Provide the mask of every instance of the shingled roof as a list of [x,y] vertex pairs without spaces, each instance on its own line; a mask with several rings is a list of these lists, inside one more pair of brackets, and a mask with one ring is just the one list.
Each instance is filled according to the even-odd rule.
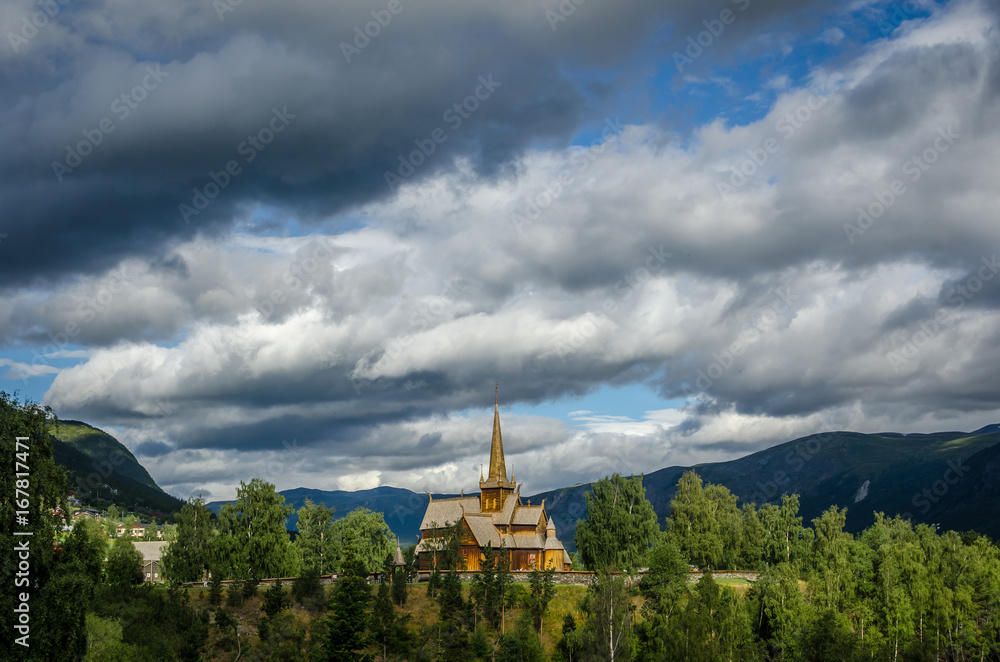
[[480,500],[478,496],[471,497],[459,497],[444,499],[431,500],[420,525],[421,530],[436,528],[443,528],[460,520],[467,513],[479,514],[480,510]]

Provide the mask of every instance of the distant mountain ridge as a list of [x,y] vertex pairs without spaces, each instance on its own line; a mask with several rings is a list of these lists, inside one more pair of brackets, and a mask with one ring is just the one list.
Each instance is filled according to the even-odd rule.
[[[781,444],[735,460],[684,467],[668,467],[643,476],[647,496],[664,526],[679,478],[686,471],[693,468],[705,482],[724,485],[744,502],[779,503],[783,493],[799,494],[804,526],[833,504],[848,509],[846,528],[854,533],[872,524],[875,512],[908,516],[916,523],[938,523],[942,529],[973,530],[1000,539],[1000,425],[993,424],[971,433],[945,432],[922,434],[831,432],[812,435]],[[547,510],[556,521],[559,534],[569,548],[578,520],[584,518],[586,484],[538,494],[533,499],[545,498]]]
[[70,489],[78,493],[87,495],[92,500],[102,499],[115,502],[121,508],[129,510],[145,509],[151,512],[159,511],[166,514],[179,511],[184,502],[163,491],[129,450],[114,437],[102,430],[80,421],[70,420],[59,420],[57,424],[50,425],[49,430],[53,437],[53,453],[55,461],[67,471]]
[[[730,461],[683,467],[668,467],[643,476],[647,496],[664,527],[679,478],[686,471],[693,468],[704,481],[724,485],[740,498],[740,502],[779,503],[783,493],[800,494],[800,513],[806,526],[830,505],[848,508],[847,529],[855,533],[871,524],[875,511],[909,516],[914,522],[937,523],[943,529],[972,530],[1000,539],[1000,424],[991,424],[973,432],[942,432],[927,434],[828,432],[800,438]],[[415,542],[428,500],[427,495],[400,488],[380,487],[353,492],[298,488],[281,492],[297,510],[307,498],[334,508],[337,519],[359,506],[383,513],[386,521],[403,544]],[[546,509],[555,522],[559,538],[572,552],[577,521],[586,517],[585,495],[593,484],[585,483],[523,497],[536,504],[545,499]],[[212,502],[209,506],[216,513],[224,502]],[[292,528],[298,518],[293,514],[287,525]]]

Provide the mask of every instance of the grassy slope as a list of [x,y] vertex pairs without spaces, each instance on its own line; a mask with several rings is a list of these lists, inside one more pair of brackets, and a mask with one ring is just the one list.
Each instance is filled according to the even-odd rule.
[[[562,622],[566,613],[572,612],[579,628],[583,626],[584,617],[579,607],[588,587],[573,585],[555,585],[556,593],[543,623],[542,643],[547,657],[556,660],[556,644],[562,636]],[[438,623],[439,605],[436,600],[427,597],[425,584],[414,584],[409,586],[409,595],[406,606],[399,611],[411,617],[411,628],[417,629]],[[263,599],[259,596],[245,602],[242,607],[230,610],[240,623],[239,630],[243,647],[243,655],[248,655],[248,649],[260,643],[257,634],[257,626],[262,617],[261,606]],[[225,651],[216,647],[221,638],[213,627],[205,659],[209,661],[229,661],[235,657],[235,651]],[[192,606],[200,610],[208,609],[208,588],[189,588]],[[306,626],[312,618],[327,618],[329,611],[311,613],[296,605],[291,608],[298,622]],[[720,584],[744,595],[749,585],[746,581],[738,579],[715,580]],[[642,598],[633,597],[637,618],[640,618]],[[517,614],[508,611],[507,626],[512,628]],[[463,583],[464,598],[468,599],[470,587],[469,583]],[[286,592],[290,592],[290,587],[285,587]],[[527,590],[526,582],[522,587]]]
[[128,509],[137,506],[168,513],[178,511],[183,502],[165,493],[156,483],[128,449],[112,436],[101,430],[78,421],[59,421],[58,425],[51,426],[50,431],[54,438],[54,453],[56,462],[69,472],[71,490],[105,483],[119,490],[115,500]]

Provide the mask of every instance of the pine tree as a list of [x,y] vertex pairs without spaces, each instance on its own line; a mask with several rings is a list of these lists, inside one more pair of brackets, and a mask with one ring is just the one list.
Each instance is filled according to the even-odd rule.
[[529,579],[529,590],[525,598],[526,606],[532,618],[533,624],[540,639],[542,634],[543,619],[548,610],[548,605],[555,596],[554,572],[552,568],[542,571],[534,568]]
[[369,630],[370,617],[367,611],[371,599],[370,588],[366,581],[364,566],[354,565],[339,580],[331,599],[332,614],[327,618],[327,635],[325,645],[325,659],[329,662],[370,662],[373,656],[362,653],[369,645],[372,639]]

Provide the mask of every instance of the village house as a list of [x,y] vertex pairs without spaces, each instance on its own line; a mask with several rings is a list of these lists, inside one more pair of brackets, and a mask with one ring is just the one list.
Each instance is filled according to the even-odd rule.
[[480,474],[480,495],[440,499],[431,499],[421,523],[421,538],[417,548],[419,570],[430,570],[438,564],[446,528],[461,522],[460,570],[479,570],[487,544],[508,557],[511,571],[552,568],[558,571],[569,570],[571,562],[569,555],[557,537],[554,523],[547,515],[544,500],[539,505],[523,504],[520,497],[520,486],[513,477],[507,478],[497,400],[495,406],[489,473],[485,480]]
[[140,541],[133,543],[135,547],[143,556],[143,562],[142,569],[144,582],[158,583],[163,581],[161,566],[161,559],[166,547],[170,543],[157,541]]

